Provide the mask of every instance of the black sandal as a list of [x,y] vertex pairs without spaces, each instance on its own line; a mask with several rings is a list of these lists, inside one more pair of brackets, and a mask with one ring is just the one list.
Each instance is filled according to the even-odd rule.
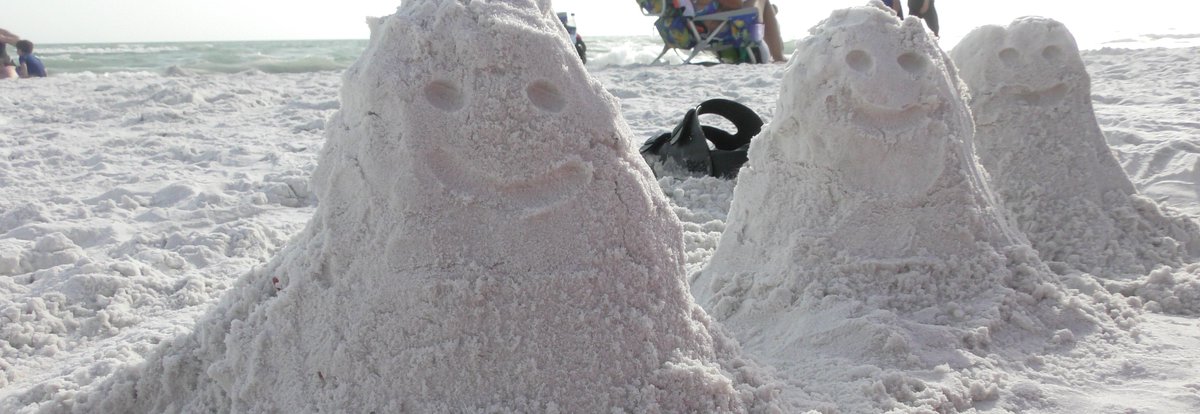
[[[747,153],[751,139],[762,130],[763,121],[753,110],[739,103],[725,99],[710,99],[689,110],[672,132],[650,138],[642,145],[640,152],[657,176],[674,175],[681,170],[687,175],[702,174],[725,179],[735,179],[741,167],[748,159]],[[699,115],[716,114],[732,122],[737,129],[736,135],[718,128],[700,124]],[[712,142],[714,148],[710,149],[707,142]]]

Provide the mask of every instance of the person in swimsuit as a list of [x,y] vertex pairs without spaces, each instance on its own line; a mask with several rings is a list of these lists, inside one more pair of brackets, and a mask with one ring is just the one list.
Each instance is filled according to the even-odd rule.
[[16,64],[12,61],[11,57],[7,52],[7,44],[15,44],[21,39],[11,32],[0,27],[0,79],[17,78],[18,74],[16,70]]
[[18,74],[16,70],[16,65],[7,53],[7,46],[4,42],[0,42],[0,79],[13,79],[18,78]]
[[929,29],[934,33],[935,37],[939,36],[939,26],[937,14],[934,4],[934,0],[908,0],[910,16],[916,16],[924,20]]

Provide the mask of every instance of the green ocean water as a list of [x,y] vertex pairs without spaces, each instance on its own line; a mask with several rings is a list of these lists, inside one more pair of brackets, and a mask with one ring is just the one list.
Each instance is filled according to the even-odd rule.
[[[253,70],[269,73],[299,73],[343,70],[352,64],[366,48],[368,40],[362,39],[346,40],[241,41],[221,42],[70,44],[50,44],[38,45],[36,51],[52,74],[91,72],[99,74],[118,72],[151,72],[164,73],[173,67],[196,73],[235,73]],[[662,48],[660,40],[651,36],[627,36],[623,37],[587,37],[589,66],[622,65],[649,63]],[[15,56],[15,51],[10,46],[9,54]]]
[[35,51],[52,73],[70,73],[87,72],[100,73],[140,71],[165,72],[168,68],[176,67],[196,72],[233,73],[254,70],[270,73],[294,73],[341,70],[353,63],[366,47],[367,40],[309,40],[305,41],[258,41],[224,42],[76,44],[53,44],[39,45]]
[[[148,72],[165,73],[173,67],[196,73],[235,73],[254,70],[269,73],[299,73],[343,70],[353,64],[367,46],[367,39],[343,40],[234,41],[216,42],[173,42],[66,44],[39,44],[35,52],[42,58],[51,74],[91,72],[98,74],[118,72]],[[592,36],[582,33],[587,42],[588,68],[650,64],[662,50],[662,41],[654,34],[635,36]],[[1095,45],[1081,43],[1081,48],[1115,47],[1120,48],[1164,47],[1193,47],[1200,44],[1200,34],[1184,35],[1146,35],[1122,38]],[[669,63],[679,63],[686,54],[679,51],[669,51],[663,59]],[[784,56],[789,56],[794,49],[795,41],[785,40]],[[713,61],[711,57],[701,55],[696,62]],[[17,53],[10,45],[7,52],[15,59]]]

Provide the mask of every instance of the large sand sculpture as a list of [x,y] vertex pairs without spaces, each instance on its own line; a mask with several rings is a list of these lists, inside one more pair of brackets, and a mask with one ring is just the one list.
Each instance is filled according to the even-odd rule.
[[[987,401],[1011,409],[1002,397],[1012,392],[990,367],[1007,366],[1070,343],[1073,336],[1097,333],[1120,336],[1119,322],[1105,316],[1106,308],[1121,309],[1121,304],[1077,298],[1061,285],[1020,234],[1009,224],[974,155],[972,121],[963,87],[950,60],[916,18],[900,21],[874,1],[870,6],[836,11],[801,41],[785,73],[775,118],[751,146],[749,164],[741,171],[724,233],[710,263],[696,277],[691,288],[698,301],[739,338],[747,352],[766,359],[814,395],[831,395],[839,410],[868,412],[902,408],[957,412]],[[844,393],[846,383],[857,383],[862,393]]]
[[615,409],[652,412],[745,411],[770,407],[776,390],[768,377],[737,357],[736,344],[711,328],[708,317],[687,292],[680,224],[634,148],[615,99],[585,72],[547,1],[408,0],[392,16],[371,21],[372,39],[363,57],[345,74],[341,109],[333,118],[313,183],[320,202],[312,222],[269,265],[249,275],[187,336],[155,355],[141,372],[115,379],[110,399],[96,404],[107,411],[381,412],[605,412]]
[[[915,21],[901,22],[876,9],[868,7],[839,11],[817,28],[798,48],[784,79],[776,118],[751,147],[751,162],[739,178],[726,230],[710,264],[694,288],[697,297],[708,299],[720,315],[728,316],[745,297],[740,286],[744,278],[751,277],[757,290],[776,292],[771,300],[789,304],[808,289],[843,289],[854,297],[870,292],[914,293],[913,307],[971,297],[996,289],[1005,277],[1003,251],[1024,241],[997,212],[997,203],[973,157],[972,122],[950,62]],[[912,276],[882,283],[879,279],[882,274]]]

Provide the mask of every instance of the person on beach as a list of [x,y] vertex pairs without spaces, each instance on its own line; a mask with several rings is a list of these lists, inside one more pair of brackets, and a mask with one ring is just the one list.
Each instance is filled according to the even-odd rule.
[[[694,4],[695,10],[705,10],[715,1],[718,5],[717,9],[721,11],[734,10],[747,7],[756,7],[759,12],[759,21],[763,28],[763,42],[768,50],[771,60],[784,63],[786,59],[783,55],[783,43],[779,24],[776,16],[777,12],[775,6],[771,4],[769,0],[695,0]],[[710,29],[714,28],[718,23],[714,23]]]
[[18,78],[18,74],[16,69],[16,65],[7,53],[7,46],[4,42],[0,42],[0,79]]
[[937,14],[934,4],[934,0],[909,0],[909,15],[916,16],[922,19],[933,33],[935,37],[939,37],[939,26]]
[[903,7],[901,4],[900,0],[883,0],[884,4],[892,9],[900,19],[904,19],[904,14]]
[[18,73],[21,78],[40,77],[47,77],[44,65],[40,59],[32,53],[34,46],[32,42],[28,40],[21,40],[16,43],[19,56],[19,62]]

